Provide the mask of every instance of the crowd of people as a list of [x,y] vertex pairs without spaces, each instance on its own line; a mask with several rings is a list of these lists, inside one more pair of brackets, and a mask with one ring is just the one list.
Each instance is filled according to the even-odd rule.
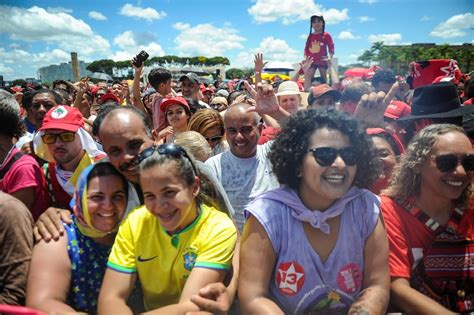
[[[33,314],[77,312],[107,314],[147,313],[152,314],[183,314],[203,312],[222,314],[382,314],[389,312],[444,314],[452,312],[465,313],[474,312],[474,263],[472,181],[474,166],[473,138],[474,90],[469,75],[427,79],[429,83],[413,88],[389,69],[378,69],[368,81],[357,79],[343,85],[330,74],[334,44],[324,31],[324,19],[317,16],[311,19],[311,31],[299,75],[288,81],[266,81],[261,78],[265,63],[262,54],[255,54],[255,76],[250,80],[234,80],[204,85],[195,73],[186,73],[174,82],[170,71],[158,67],[148,73],[148,86],[142,83],[143,67],[131,61],[135,72],[131,86],[125,81],[92,83],[87,77],[78,82],[55,81],[52,86],[32,85],[0,90],[0,313],[18,313],[25,305]],[[314,41],[325,41],[330,56],[314,53]],[[313,79],[316,69],[322,76]]]

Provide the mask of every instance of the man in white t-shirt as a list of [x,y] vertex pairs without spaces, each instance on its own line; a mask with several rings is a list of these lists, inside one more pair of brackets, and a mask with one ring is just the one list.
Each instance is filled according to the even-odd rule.
[[205,164],[209,165],[226,192],[233,207],[235,212],[234,218],[241,232],[245,220],[243,212],[243,208],[258,195],[266,191],[279,187],[278,182],[272,171],[272,167],[270,162],[267,158],[272,142],[268,142],[263,145],[257,145],[260,136],[259,117],[257,113],[247,111],[250,105],[242,103],[234,105],[227,110],[224,116],[224,125],[228,144],[230,150],[224,152],[207,160]]

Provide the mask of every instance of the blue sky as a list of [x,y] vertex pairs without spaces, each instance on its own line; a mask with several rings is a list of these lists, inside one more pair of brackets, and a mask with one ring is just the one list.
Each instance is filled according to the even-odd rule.
[[309,31],[309,16],[321,12],[326,20],[326,30],[334,38],[336,53],[340,64],[354,63],[358,56],[375,41],[383,41],[388,44],[407,44],[425,42],[444,44],[474,43],[474,0],[424,0],[418,1],[372,0],[330,1],[298,0],[211,0],[192,1],[178,0],[59,1],[55,0],[23,1],[2,0],[0,6],[0,72],[6,80],[28,77],[36,77],[38,67],[69,61],[71,51],[77,51],[80,60],[91,61],[106,58],[117,60],[127,60],[144,48],[152,56],[166,55],[193,56],[227,56],[231,62],[231,67],[251,67],[255,52],[263,52],[266,60],[296,62],[301,61],[306,37]]

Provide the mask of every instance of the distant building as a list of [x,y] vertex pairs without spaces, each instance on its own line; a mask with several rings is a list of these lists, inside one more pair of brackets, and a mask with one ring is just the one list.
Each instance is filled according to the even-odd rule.
[[[62,63],[58,65],[52,65],[40,68],[38,71],[38,76],[42,82],[46,82],[51,83],[56,80],[64,80],[73,81],[73,74],[72,69],[71,62],[66,63]],[[80,74],[79,72],[80,77],[91,76],[92,72],[86,69],[89,64],[82,61],[79,61],[79,66]]]

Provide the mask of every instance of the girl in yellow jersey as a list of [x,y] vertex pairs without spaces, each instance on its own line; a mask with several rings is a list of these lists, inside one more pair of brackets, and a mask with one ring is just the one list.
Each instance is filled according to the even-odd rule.
[[139,157],[140,181],[146,204],[132,212],[120,228],[110,256],[99,299],[99,314],[132,314],[126,305],[126,300],[138,275],[143,291],[145,307],[152,314],[183,314],[189,311],[199,311],[198,307],[189,300],[191,296],[198,293],[199,289],[211,283],[222,281],[230,268],[237,235],[236,228],[229,217],[212,206],[201,192],[201,181],[194,165],[184,149],[174,144],[166,144],[146,149]]

